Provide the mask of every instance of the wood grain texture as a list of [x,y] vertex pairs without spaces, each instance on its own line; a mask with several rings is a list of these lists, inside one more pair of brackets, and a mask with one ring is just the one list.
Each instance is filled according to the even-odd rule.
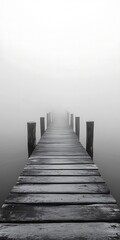
[[49,170],[51,169],[47,170],[49,169],[45,170],[38,170],[34,169],[36,170],[24,170],[21,174],[21,175],[28,176],[99,176],[100,174],[98,170]]
[[40,117],[40,132],[41,136],[44,134],[45,130],[45,118],[44,117]]
[[44,204],[64,204],[62,205],[69,204],[82,204],[99,203],[97,204],[104,203],[116,203],[116,200],[109,194],[65,194],[67,193],[62,194],[56,193],[58,194],[28,194],[22,193],[24,194],[16,193],[10,193],[8,197],[5,201],[5,203],[21,203]]
[[109,193],[109,190],[106,184],[102,183],[98,183],[94,184],[91,183],[87,184],[19,184],[15,185],[11,191],[11,192],[22,193]]
[[92,160],[88,158],[89,159],[85,158],[87,159],[83,158],[84,159],[68,159],[62,158],[64,159],[59,159],[55,158],[57,159],[52,159],[48,158],[48,159],[39,158],[37,159],[31,159],[26,163],[29,164],[34,165],[49,164],[56,164],[54,165],[59,164],[59,165],[74,164],[93,164],[93,161]]
[[58,159],[67,159],[65,160],[70,159],[74,160],[79,159],[91,159],[93,164],[93,161],[89,155],[85,156],[61,156],[63,155],[59,156],[55,157],[57,156],[46,156],[48,157],[44,156],[38,156],[40,155],[34,157],[30,156],[28,160],[29,162],[29,160],[38,159],[47,159],[45,158],[50,159],[55,159],[53,160]]
[[72,165],[74,164],[70,165],[71,164],[67,165],[69,164],[65,165],[64,163],[64,165],[60,164],[62,165],[55,164],[57,165],[52,164],[54,165],[49,164],[48,166],[48,164],[44,165],[45,164],[41,165],[43,164],[39,165],[27,165],[23,168],[26,170],[33,170],[37,169],[35,170],[43,169],[47,169],[45,170],[52,169],[58,169],[62,170],[69,169],[75,169],[80,170],[85,169],[85,170],[89,169],[87,170],[96,169],[94,170],[98,169],[96,165],[94,164],[78,164]]
[[116,240],[120,239],[120,224],[118,223],[107,223],[105,222],[101,223],[97,223],[94,222],[90,223],[59,223],[29,224],[0,224],[0,239],[3,240],[39,240],[70,240],[112,240],[110,239]]
[[27,141],[29,142],[27,142],[28,146],[28,156],[30,156],[35,148],[36,144],[36,122],[28,122],[27,125],[27,139],[28,137]]
[[43,176],[21,176],[19,177],[17,182],[22,183],[101,183],[105,181],[99,176],[84,176],[86,177],[80,176],[45,176],[47,177]]
[[44,206],[23,204],[4,204],[0,212],[0,222],[34,222],[84,222],[87,218],[87,222],[92,221],[97,222],[95,221],[103,222],[101,221],[111,222],[120,221],[120,211],[118,208],[117,204],[102,204],[74,205],[68,205],[63,206],[59,205],[55,206],[47,206],[49,205]]
[[36,155],[34,156],[38,155],[42,156],[42,155],[47,157],[48,156],[57,156],[55,157],[60,156],[61,156],[62,153],[62,156],[87,156],[87,153],[85,153],[82,151],[78,152],[80,151],[68,151],[70,150],[66,151],[61,151],[63,152],[59,151],[54,151],[54,149],[50,150],[52,151],[45,151],[47,150],[41,151],[37,150],[31,155]]
[[93,144],[94,130],[94,122],[86,122],[86,150],[91,157],[92,159],[93,157]]

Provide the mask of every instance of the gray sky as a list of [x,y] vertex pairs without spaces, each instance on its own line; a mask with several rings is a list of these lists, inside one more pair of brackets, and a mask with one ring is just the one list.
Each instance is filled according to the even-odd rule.
[[[6,102],[9,96],[9,103],[18,100],[18,104],[25,104],[33,102],[38,104],[42,101],[46,106],[51,105],[56,107],[56,98],[58,106],[69,106],[70,103],[79,101],[79,107],[82,107],[81,102],[88,103],[90,100],[94,106],[95,98],[98,102],[109,98],[118,97],[119,93],[120,83],[119,79],[120,75],[120,0],[60,0],[23,0],[19,1],[13,0],[1,0],[0,29],[1,34],[0,41],[0,60],[2,68],[1,71],[1,84],[0,91],[2,95],[2,100]],[[31,100],[33,94],[35,95]]]

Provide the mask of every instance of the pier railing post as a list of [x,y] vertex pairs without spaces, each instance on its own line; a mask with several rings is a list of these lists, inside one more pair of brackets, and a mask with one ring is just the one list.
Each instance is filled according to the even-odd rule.
[[51,112],[50,112],[48,113],[47,114],[47,129],[48,127],[51,122]]
[[80,136],[80,117],[75,117],[75,132],[79,140]]
[[50,118],[51,124],[53,121],[53,115],[51,111],[50,113]]
[[69,112],[67,112],[67,122],[69,126]]
[[45,118],[44,117],[40,117],[40,128],[41,136],[44,134],[45,130]]
[[51,112],[49,112],[49,124],[50,124],[52,119],[51,118]]
[[36,145],[36,122],[28,122],[27,125],[27,131],[28,145],[28,157],[31,155]]
[[74,125],[73,127],[74,123],[73,122],[74,116],[75,115],[71,114],[71,127],[73,131],[73,129]]
[[86,150],[93,160],[93,145],[94,131],[94,122],[92,121],[90,122],[86,122]]
[[49,125],[49,113],[47,113],[47,129]]

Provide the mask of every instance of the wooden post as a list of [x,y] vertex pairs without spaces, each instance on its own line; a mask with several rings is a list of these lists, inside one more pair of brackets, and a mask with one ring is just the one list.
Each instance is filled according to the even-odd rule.
[[45,130],[45,118],[44,117],[40,117],[40,124],[41,136],[44,134]]
[[73,117],[74,117],[72,113],[71,116],[71,125],[72,131],[74,126],[73,121]]
[[69,126],[69,112],[67,112],[67,122]]
[[28,122],[27,125],[27,130],[28,144],[28,157],[31,155],[36,145],[36,122]]
[[49,113],[51,112],[47,113],[47,129],[48,127],[51,122],[51,113]]
[[80,134],[80,117],[75,117],[75,132],[79,140]]
[[49,125],[49,113],[47,113],[47,129]]
[[94,130],[94,122],[86,122],[86,150],[93,160],[93,144]]
[[53,120],[53,115],[51,111],[50,113],[50,120],[51,124]]
[[49,112],[49,125],[51,122],[51,112]]

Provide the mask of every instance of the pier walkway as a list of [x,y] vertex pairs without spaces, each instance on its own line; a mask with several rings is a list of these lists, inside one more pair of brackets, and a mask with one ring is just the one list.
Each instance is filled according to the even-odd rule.
[[32,154],[29,158],[21,174],[18,179],[16,184],[12,189],[8,197],[5,201],[0,212],[0,239],[5,240],[71,240],[103,240],[120,239],[120,211],[106,184],[101,176],[97,167],[80,142],[70,126],[63,120],[51,123],[46,131],[41,138]]

